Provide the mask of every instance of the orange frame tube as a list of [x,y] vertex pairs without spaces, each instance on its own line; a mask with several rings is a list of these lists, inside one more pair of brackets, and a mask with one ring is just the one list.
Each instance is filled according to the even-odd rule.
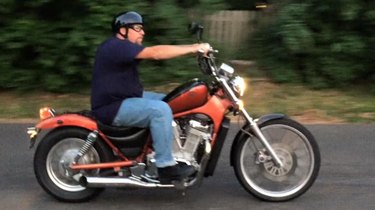
[[109,168],[126,167],[137,165],[135,164],[138,162],[134,161],[121,161],[119,162],[111,162],[105,163],[87,164],[74,164],[70,166],[71,169],[76,170],[87,170]]
[[[50,129],[59,127],[70,126],[81,127],[92,131],[97,130],[99,131],[99,134],[103,139],[111,148],[115,152],[123,159],[123,161],[109,162],[105,163],[87,164],[74,164],[69,167],[74,170],[89,170],[107,168],[114,168],[134,166],[135,165],[144,158],[145,154],[149,151],[150,138],[147,142],[140,156],[135,159],[137,160],[129,160],[121,153],[117,147],[113,145],[109,139],[102,133],[98,129],[97,125],[95,121],[87,117],[76,114],[66,114],[44,120],[37,124],[36,127],[38,129]],[[191,114],[197,114],[199,113],[207,115],[213,120],[214,124],[214,131],[212,139],[212,145],[216,144],[215,143],[217,134],[220,128],[221,123],[224,117],[225,113],[232,105],[231,101],[223,97],[222,91],[218,91],[217,93],[209,98],[207,103],[200,107],[190,110],[174,114],[174,118],[185,116]]]
[[102,139],[106,142],[115,153],[124,160],[128,162],[128,160],[119,150],[103,133],[98,130],[97,124],[94,120],[84,116],[76,114],[63,114],[65,115],[61,115],[41,121],[36,126],[37,129],[50,129],[59,127],[70,126],[79,127],[84,128],[91,131],[97,130]]

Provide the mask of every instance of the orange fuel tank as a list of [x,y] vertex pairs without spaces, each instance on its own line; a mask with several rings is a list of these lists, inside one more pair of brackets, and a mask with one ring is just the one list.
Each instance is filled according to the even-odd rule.
[[208,87],[206,83],[197,79],[188,82],[184,84],[179,86],[166,96],[163,100],[169,104],[173,112],[173,114],[185,111],[199,107],[203,105],[207,102],[209,95]]

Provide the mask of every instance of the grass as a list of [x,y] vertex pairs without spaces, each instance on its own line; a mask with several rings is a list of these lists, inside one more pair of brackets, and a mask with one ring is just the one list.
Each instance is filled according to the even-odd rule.
[[[352,90],[345,92],[330,90],[319,91],[309,89],[303,86],[286,84],[275,84],[265,79],[254,78],[256,79],[247,79],[248,84],[248,88],[243,99],[249,113],[254,117],[270,113],[284,113],[303,123],[351,123],[355,122],[364,123],[370,123],[375,122],[375,97],[360,90]],[[40,92],[22,94],[15,92],[0,92],[0,99],[1,103],[0,110],[0,117],[1,121],[10,121],[14,120],[29,121],[37,121],[39,108],[45,106],[52,107],[59,112],[66,111],[77,111],[90,108],[89,90],[83,93],[79,94],[55,94]],[[156,91],[165,92],[171,91],[178,84],[167,84],[160,86],[155,86],[148,89]]]
[[[283,113],[298,121],[305,123],[375,123],[375,97],[364,90],[356,89],[352,89],[344,91],[330,90],[313,90],[301,85],[289,84],[275,84],[266,79],[262,72],[254,68],[254,63],[246,63],[233,61],[231,64],[239,75],[245,77],[248,85],[245,95],[242,99],[245,103],[246,110],[254,117],[258,117],[265,114],[274,113]],[[39,108],[47,106],[52,107],[58,112],[71,111],[77,111],[86,109],[90,109],[90,90],[85,90],[80,93],[62,94],[54,94],[42,92],[36,92],[24,94],[16,92],[0,92],[0,122],[15,121],[26,121],[37,122]],[[147,90],[165,93],[169,92],[179,84],[173,83],[169,83],[162,85],[149,87]]]
[[265,114],[271,112],[278,112],[285,113],[297,120],[308,123],[348,123],[357,122],[366,123],[375,122],[375,97],[357,90],[352,90],[349,92],[342,92],[334,90],[324,90],[322,91],[312,90],[302,86],[286,84],[281,85],[271,83],[268,81],[256,81],[250,86],[250,90],[244,100],[248,102],[248,106],[249,111],[259,115]]
[[47,106],[53,108],[58,111],[70,111],[86,109],[90,108],[89,94],[54,94],[41,92],[25,94],[21,94],[16,92],[0,92],[0,100],[2,104],[0,107],[0,119],[4,119],[2,121],[10,120],[31,119],[35,119],[39,117],[39,108]]

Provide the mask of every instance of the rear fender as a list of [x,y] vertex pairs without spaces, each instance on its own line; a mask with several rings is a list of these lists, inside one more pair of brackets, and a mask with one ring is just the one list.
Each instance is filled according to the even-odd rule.
[[[235,137],[235,138],[231,147],[230,158],[230,165],[233,166],[234,154],[235,156],[234,151],[238,144],[241,140],[245,140],[250,133],[252,137],[253,136],[256,136],[255,135],[250,127],[250,125],[248,122],[241,128],[243,129],[239,130]],[[260,128],[261,126],[261,125],[267,122],[272,120],[279,119],[287,118],[287,116],[283,114],[267,114],[269,115],[264,115],[257,119],[255,119],[255,121]],[[243,130],[247,131],[249,133],[245,133]]]
[[35,127],[30,127],[27,132],[30,136],[30,144],[29,148],[33,147],[38,137],[40,137],[40,132],[43,131],[47,131],[42,134],[41,139],[44,136],[57,129],[65,127],[77,127],[85,129],[92,131],[97,130],[97,123],[92,119],[81,115],[75,114],[62,114],[64,115],[60,115],[50,118],[44,120],[35,125]]
[[44,120],[40,122],[35,126],[38,130],[53,129],[64,126],[70,126],[81,127],[90,130],[97,130],[97,122],[92,119],[81,115],[75,114],[63,114],[65,115],[60,115],[55,117]]

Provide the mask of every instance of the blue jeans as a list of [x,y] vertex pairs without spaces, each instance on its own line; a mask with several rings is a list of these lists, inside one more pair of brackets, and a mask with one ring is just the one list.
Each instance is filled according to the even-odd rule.
[[128,98],[123,101],[118,112],[114,118],[113,125],[117,126],[136,127],[144,128],[149,127],[151,132],[155,154],[156,166],[160,168],[161,167],[174,166],[176,163],[172,155],[173,133],[172,127],[173,115],[171,109],[167,103],[162,101],[165,95],[152,92],[143,92],[143,98]]

